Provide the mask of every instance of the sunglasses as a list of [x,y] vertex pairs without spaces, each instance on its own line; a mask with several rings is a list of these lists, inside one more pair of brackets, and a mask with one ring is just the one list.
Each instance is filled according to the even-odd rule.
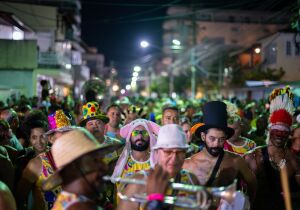
[[149,136],[148,132],[145,130],[135,130],[134,131],[133,130],[131,134],[133,138],[134,137],[135,137],[139,135],[140,134],[144,137],[145,137]]

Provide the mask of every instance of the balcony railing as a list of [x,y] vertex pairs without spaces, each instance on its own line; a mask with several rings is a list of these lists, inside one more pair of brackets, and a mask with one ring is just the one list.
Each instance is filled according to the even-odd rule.
[[41,66],[47,66],[51,67],[64,66],[67,64],[71,64],[71,59],[66,56],[62,54],[60,54],[56,52],[39,52],[38,63]]

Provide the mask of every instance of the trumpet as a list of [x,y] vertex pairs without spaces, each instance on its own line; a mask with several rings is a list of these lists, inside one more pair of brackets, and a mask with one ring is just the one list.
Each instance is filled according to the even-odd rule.
[[[193,194],[193,196],[165,196],[164,200],[164,204],[171,205],[182,208],[189,209],[208,209],[214,201],[220,198],[224,200],[229,203],[233,202],[236,196],[237,180],[234,180],[234,182],[228,186],[224,187],[207,187],[195,185],[191,185],[179,183],[177,183],[170,181],[170,188],[174,190],[187,192],[188,193]],[[131,184],[146,185],[146,180],[134,179],[123,178],[119,177],[117,178],[113,178],[109,176],[105,176],[102,178],[106,181],[110,181],[116,183]],[[147,200],[147,196],[143,194],[141,195],[134,195],[131,197],[126,196],[120,192],[117,193],[121,200],[129,201],[144,204],[146,204]]]

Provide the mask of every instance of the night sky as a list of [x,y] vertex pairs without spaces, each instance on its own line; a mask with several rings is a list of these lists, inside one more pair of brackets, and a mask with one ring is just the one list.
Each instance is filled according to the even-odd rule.
[[[107,66],[112,60],[119,73],[122,77],[129,77],[133,66],[139,58],[147,53],[151,53],[151,49],[141,49],[139,44],[142,39],[146,39],[150,42],[161,47],[162,44],[162,24],[163,18],[166,14],[167,7],[173,5],[189,5],[193,2],[200,8],[242,9],[263,10],[280,10],[284,7],[296,2],[296,0],[208,0],[157,0],[153,1],[145,0],[136,0],[132,1],[124,0],[82,0],[82,38],[88,45],[97,47],[98,51],[104,54]],[[288,10],[284,12],[290,12]]]
[[[131,74],[132,68],[138,59],[144,54],[154,49],[141,49],[139,45],[141,40],[145,39],[156,45],[161,46],[162,30],[162,20],[150,21],[145,19],[165,16],[167,5],[162,5],[163,1],[160,0],[156,1],[97,1],[82,0],[82,33],[83,39],[88,45],[97,47],[99,52],[104,54],[108,66],[110,61],[113,61],[118,70],[120,75],[129,76],[128,74]],[[166,3],[171,2],[181,2],[177,0],[178,1],[165,1]]]

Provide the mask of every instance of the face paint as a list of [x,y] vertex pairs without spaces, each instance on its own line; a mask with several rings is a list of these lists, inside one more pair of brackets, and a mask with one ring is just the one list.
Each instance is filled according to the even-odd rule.
[[280,147],[284,147],[288,139],[290,132],[285,130],[281,130],[273,129],[271,130],[270,131],[270,141],[275,145],[273,146]]

